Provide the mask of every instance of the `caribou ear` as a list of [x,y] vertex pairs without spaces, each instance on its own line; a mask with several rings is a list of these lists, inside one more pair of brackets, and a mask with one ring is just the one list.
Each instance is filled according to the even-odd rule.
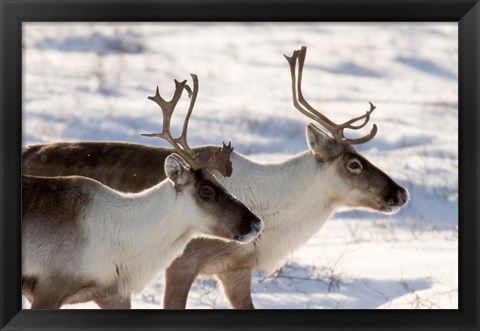
[[319,161],[326,162],[331,160],[339,156],[342,151],[342,147],[334,141],[334,139],[314,125],[314,124],[309,123],[306,128],[306,137],[310,148],[313,152]]
[[190,170],[190,166],[177,154],[173,153],[166,158],[165,165],[165,171],[167,178],[173,182],[174,186],[180,185],[184,185],[190,182],[193,178],[192,174]]

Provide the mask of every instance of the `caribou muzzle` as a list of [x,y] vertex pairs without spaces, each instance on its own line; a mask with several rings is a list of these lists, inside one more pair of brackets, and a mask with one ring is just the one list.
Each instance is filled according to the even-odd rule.
[[247,211],[242,214],[241,221],[235,234],[234,235],[233,239],[239,241],[243,243],[247,243],[258,236],[263,229],[264,228],[264,224],[261,219],[249,211]]
[[382,211],[386,212],[391,213],[397,212],[403,205],[405,205],[409,198],[409,194],[407,190],[395,183],[390,187],[387,193],[384,197],[384,205]]

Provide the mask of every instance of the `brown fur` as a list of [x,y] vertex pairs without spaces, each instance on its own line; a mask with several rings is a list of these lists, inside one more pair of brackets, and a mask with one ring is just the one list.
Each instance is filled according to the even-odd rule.
[[[61,249],[75,251],[77,247],[81,246],[85,239],[82,235],[79,224],[77,224],[77,216],[81,214],[84,208],[90,200],[89,193],[85,190],[79,189],[78,181],[87,182],[92,181],[91,179],[79,177],[62,178],[44,177],[35,177],[22,175],[22,239],[35,247],[36,250],[53,251]],[[49,243],[49,247],[42,246],[40,238],[51,237],[52,241]],[[37,217],[39,208],[42,210],[42,217]]]
[[[77,183],[90,180],[80,177],[59,178],[51,177],[43,177],[24,175],[22,177],[22,215],[24,218],[29,215],[34,213],[40,207],[49,219],[49,223],[45,223],[46,226],[51,225],[57,227],[60,222],[64,224],[65,220],[75,222],[76,216],[82,211],[82,207],[86,205],[90,198],[88,192],[80,189],[82,186]],[[58,205],[64,206],[64,209],[59,210]],[[67,216],[67,219],[61,219],[59,218]],[[50,224],[55,221],[57,224]],[[72,195],[76,198],[72,199]]]
[[[95,179],[117,190],[125,192],[138,192],[155,185],[166,178],[162,168],[168,155],[172,153],[172,149],[152,147],[132,144],[114,143],[92,143],[60,143],[49,145],[36,145],[29,147],[27,151],[22,154],[23,173],[38,176],[63,176],[80,175]],[[158,153],[159,149],[163,152]]]
[[58,309],[65,304],[73,304],[93,300],[101,307],[105,309],[124,308],[130,308],[130,298],[122,298],[116,294],[116,283],[107,286],[96,283],[94,280],[58,273],[53,273],[41,281],[34,277],[23,277],[22,282],[22,292],[31,303],[31,309]]
[[[92,178],[116,190],[124,192],[139,192],[155,185],[166,178],[163,168],[166,157],[175,151],[173,149],[136,144],[117,142],[82,142],[78,143],[62,143],[33,145],[28,147],[22,154],[22,165],[24,174],[36,176],[68,176],[79,175]],[[218,147],[210,146],[192,148],[197,152],[201,153]]]

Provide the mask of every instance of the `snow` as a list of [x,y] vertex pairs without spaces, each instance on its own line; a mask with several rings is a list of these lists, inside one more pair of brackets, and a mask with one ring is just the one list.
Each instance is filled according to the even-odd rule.
[[[310,102],[336,121],[340,122],[361,114],[368,109],[368,100],[378,106],[372,117],[380,131],[372,141],[357,148],[368,158],[410,191],[411,201],[398,213],[392,216],[361,211],[338,212],[309,242],[291,256],[289,262],[273,275],[255,274],[253,285],[253,298],[256,308],[344,308],[348,309],[363,308],[458,308],[458,28],[456,23],[386,23],[364,24],[316,23],[203,23],[117,24],[27,23],[24,27],[24,57],[23,144],[86,140],[101,141],[123,141],[167,146],[162,140],[143,137],[139,133],[159,132],[161,117],[157,106],[147,99],[158,85],[162,95],[168,98],[173,93],[173,79],[190,79],[189,72],[197,73],[201,90],[190,122],[189,139],[191,145],[216,144],[231,140],[236,151],[263,162],[280,161],[307,148],[304,131],[308,120],[292,107],[289,67],[283,56],[304,45],[308,46],[304,80],[304,94]],[[189,297],[188,308],[228,308],[218,285],[213,279],[196,279]],[[161,272],[157,279],[133,299],[133,308],[161,308],[164,283]],[[185,113],[178,112],[172,124],[179,129]],[[92,302],[63,308],[97,308]],[[186,109],[187,101],[183,99],[176,109]]]

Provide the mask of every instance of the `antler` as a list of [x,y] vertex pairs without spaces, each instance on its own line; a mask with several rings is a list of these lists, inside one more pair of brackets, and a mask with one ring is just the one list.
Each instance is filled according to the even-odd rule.
[[[175,79],[175,91],[171,100],[167,101],[160,96],[158,86],[157,86],[155,95],[147,98],[158,104],[162,110],[163,118],[163,124],[162,133],[142,134],[142,136],[155,137],[160,137],[168,141],[179,155],[195,170],[208,168],[218,170],[222,175],[227,177],[231,176],[232,170],[232,166],[229,158],[233,149],[230,142],[226,146],[224,142],[222,147],[212,152],[208,160],[203,159],[188,146],[187,141],[187,133],[189,120],[195,103],[198,92],[198,80],[197,75],[191,74],[193,81],[193,92],[186,80],[180,82]],[[188,92],[190,99],[190,103],[180,136],[175,139],[172,135],[170,129],[171,118],[178,102],[182,95],[184,88]]]
[[[344,130],[347,129],[357,130],[362,128],[370,121],[370,115],[376,107],[370,102],[370,109],[365,114],[352,119],[342,124],[335,123],[315,109],[309,104],[303,96],[302,89],[302,76],[307,47],[303,46],[300,50],[295,50],[291,57],[284,55],[288,62],[290,67],[292,82],[292,87],[293,101],[295,108],[308,117],[322,125],[332,134],[335,141],[339,144],[344,145],[359,144],[364,143],[372,139],[377,134],[377,127],[374,123],[372,129],[366,136],[356,139],[349,139],[344,137]],[[295,73],[297,58],[299,63],[297,86],[295,86],[296,77]],[[356,122],[361,120],[364,119],[362,124],[355,125]],[[298,92],[298,99],[297,96],[297,90]]]

